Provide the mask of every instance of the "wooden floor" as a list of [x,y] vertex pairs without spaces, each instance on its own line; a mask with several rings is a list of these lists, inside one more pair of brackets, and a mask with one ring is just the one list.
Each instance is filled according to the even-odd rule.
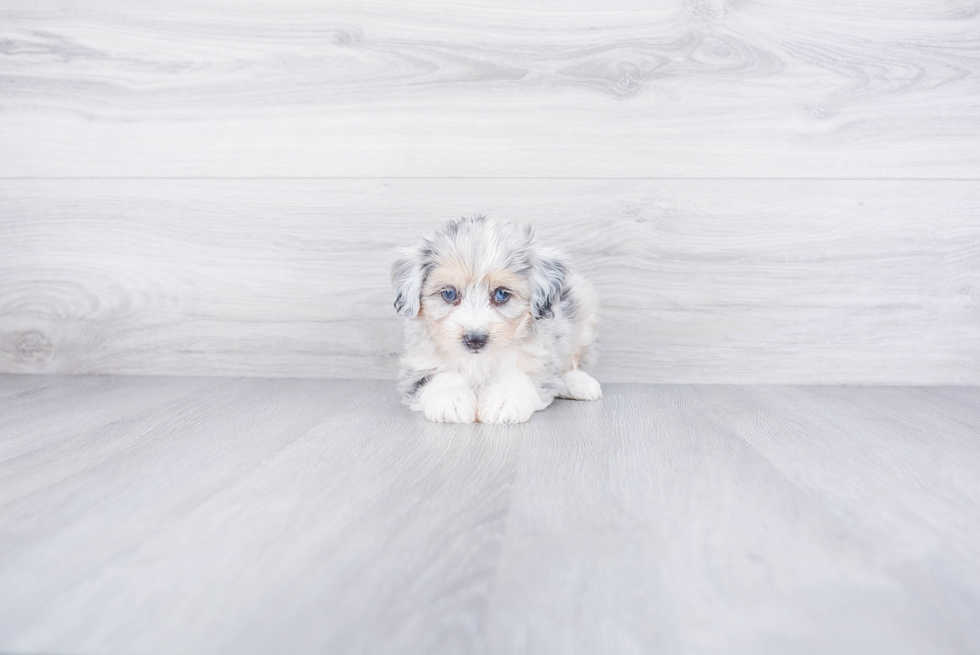
[[980,641],[980,388],[808,387],[609,385],[598,403],[559,402],[521,427],[436,426],[399,407],[389,382],[269,379],[1,376],[0,381],[0,651],[14,653],[465,653],[977,653]]

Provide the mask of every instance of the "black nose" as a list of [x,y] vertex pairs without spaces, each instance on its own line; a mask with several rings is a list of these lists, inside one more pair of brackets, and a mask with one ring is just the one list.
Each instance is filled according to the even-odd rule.
[[463,342],[467,348],[474,351],[478,351],[486,345],[487,341],[487,335],[485,334],[472,332],[464,334],[463,338]]

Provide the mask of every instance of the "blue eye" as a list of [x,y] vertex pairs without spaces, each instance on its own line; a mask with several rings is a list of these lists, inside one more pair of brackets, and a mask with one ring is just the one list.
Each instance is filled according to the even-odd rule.
[[511,295],[510,293],[502,288],[497,288],[494,294],[494,298],[495,302],[499,304],[507,301]]
[[457,294],[455,289],[450,287],[442,291],[442,297],[448,302],[453,302],[456,298]]

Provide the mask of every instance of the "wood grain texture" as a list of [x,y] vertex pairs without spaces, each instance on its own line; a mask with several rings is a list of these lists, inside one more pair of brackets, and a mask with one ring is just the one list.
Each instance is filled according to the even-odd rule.
[[84,654],[329,652],[524,653],[975,653],[980,646],[980,486],[980,392],[977,388],[755,387],[610,385],[599,403],[558,402],[521,427],[433,425],[399,406],[389,382],[0,375],[0,651]]
[[510,1],[491,5],[433,0],[418,2],[325,3],[308,0],[230,2],[221,0],[133,3],[126,0],[90,0],[72,3],[5,0],[0,10],[0,176],[289,176],[868,177],[978,178],[980,171],[980,14],[976,0],[911,0],[850,2],[687,0],[659,2],[577,0],[559,5]]
[[389,378],[395,374],[401,338],[401,321],[393,312],[387,269],[394,248],[461,214],[486,213],[498,219],[532,222],[546,240],[562,245],[599,288],[603,302],[598,376],[601,381],[941,384],[980,384],[980,182],[960,181],[618,180],[0,180],[0,369],[7,372],[172,374]]
[[[425,651],[458,652],[457,645],[471,640],[492,579],[516,452],[511,442],[465,426],[448,433],[443,427],[417,423],[408,411],[399,411],[389,384],[334,381],[129,379],[99,382],[106,405],[132,397],[134,404],[79,434],[74,407],[53,413],[27,399],[4,412],[13,425],[2,433],[4,440],[49,442],[2,461],[0,599],[0,647],[6,652],[241,652],[351,650],[376,652],[372,644],[408,642]],[[92,401],[72,400],[78,381],[57,379],[49,388],[79,406]],[[56,430],[39,417],[53,415],[68,419]],[[160,394],[157,406],[144,406],[140,395]],[[295,625],[308,623],[313,631],[295,631]],[[146,574],[138,589],[129,585]]]
[[[980,558],[975,547],[980,531],[980,488],[973,473],[980,462],[980,423],[948,390],[817,387],[614,386],[608,387],[602,404],[566,403],[540,416],[537,438],[524,441],[494,598],[487,621],[490,652],[638,653],[659,652],[765,653],[974,652],[980,645]],[[980,390],[959,390],[975,406]]]

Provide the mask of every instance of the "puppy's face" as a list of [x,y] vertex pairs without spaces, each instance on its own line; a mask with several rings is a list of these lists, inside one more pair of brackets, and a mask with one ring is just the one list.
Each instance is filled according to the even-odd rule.
[[558,252],[538,245],[530,227],[519,227],[508,223],[498,224],[482,217],[452,221],[416,246],[402,249],[392,268],[392,281],[396,291],[395,309],[404,316],[425,321],[430,334],[445,353],[468,356],[502,351],[531,331],[535,320],[553,317],[551,306],[561,294],[567,270]]
[[507,348],[525,333],[532,319],[530,307],[530,290],[527,278],[516,271],[503,268],[497,270],[479,271],[459,257],[446,257],[434,263],[422,288],[421,315],[428,321],[430,333],[445,351],[469,354],[496,352]]

